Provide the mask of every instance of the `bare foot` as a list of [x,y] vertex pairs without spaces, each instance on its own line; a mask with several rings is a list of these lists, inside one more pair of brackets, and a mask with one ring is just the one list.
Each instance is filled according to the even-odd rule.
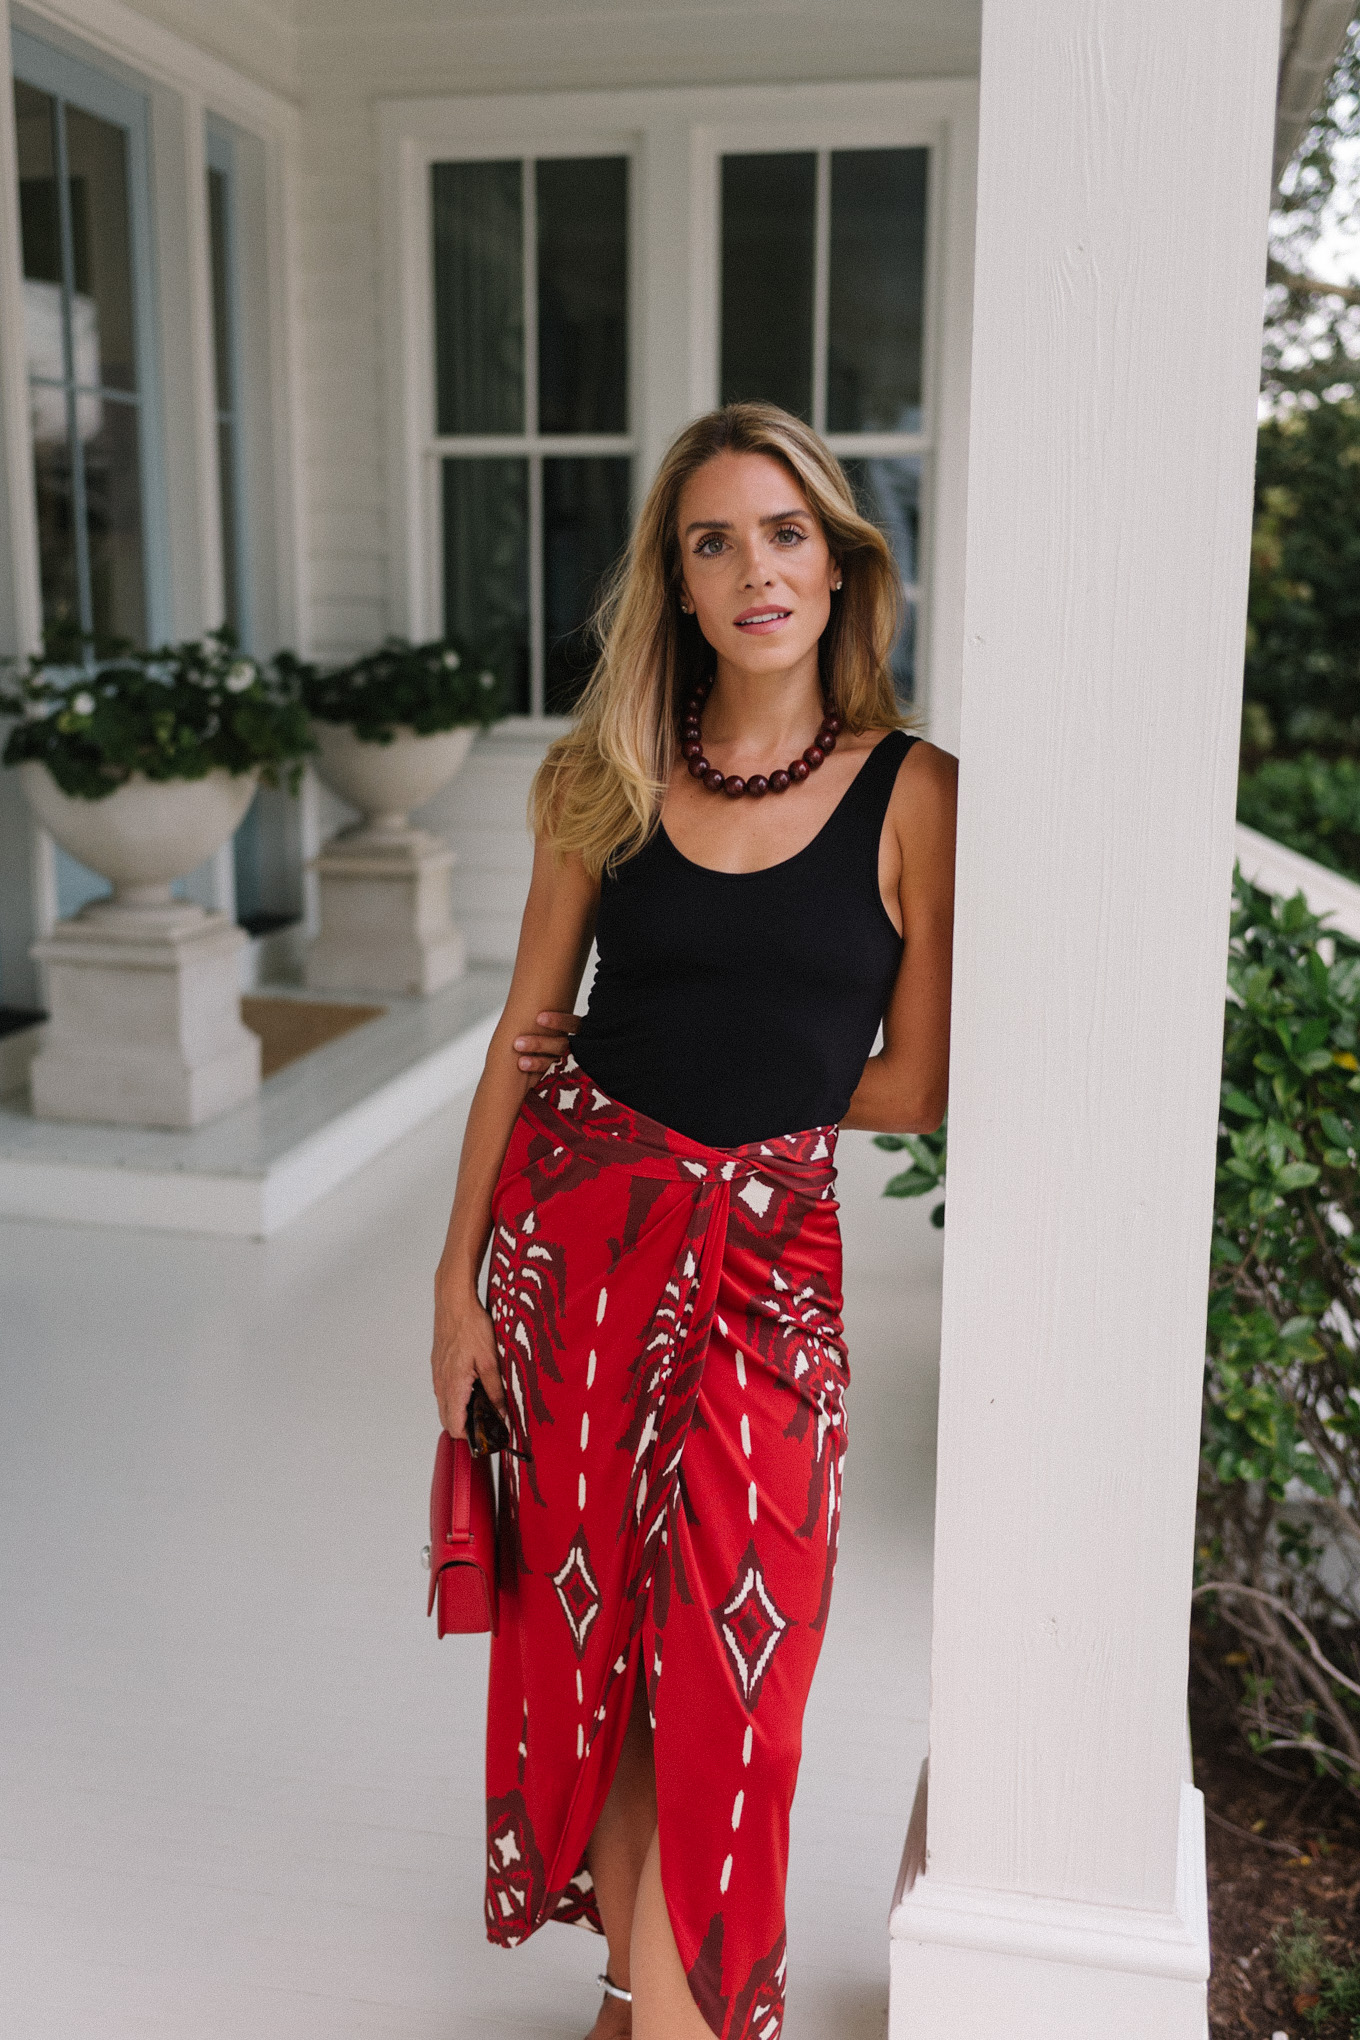
[[629,2040],[632,2032],[632,2016],[630,2003],[605,1996],[595,2023],[587,2036],[587,2040]]

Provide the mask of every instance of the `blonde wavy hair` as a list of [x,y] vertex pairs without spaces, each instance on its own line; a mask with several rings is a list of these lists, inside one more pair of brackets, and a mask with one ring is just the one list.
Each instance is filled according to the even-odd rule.
[[600,653],[569,733],[552,743],[535,778],[530,806],[531,826],[561,854],[576,853],[596,878],[639,850],[654,832],[677,755],[679,714],[698,680],[716,661],[695,620],[678,608],[683,572],[678,526],[679,500],[688,480],[717,454],[728,451],[770,456],[790,472],[820,524],[844,580],[818,648],[823,693],[848,733],[904,726],[888,663],[903,611],[900,570],[881,531],[858,512],[849,483],[836,458],[808,425],[769,403],[746,401],[701,416],[682,430],[665,455],[642,508],[628,547],[611,575],[592,625]]

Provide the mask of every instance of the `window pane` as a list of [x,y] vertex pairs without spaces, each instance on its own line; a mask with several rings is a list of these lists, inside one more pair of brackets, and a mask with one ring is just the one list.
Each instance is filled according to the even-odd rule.
[[442,463],[445,628],[505,674],[510,682],[512,712],[529,712],[528,561],[527,463],[521,458],[449,459]]
[[139,445],[140,420],[137,405],[124,401],[104,400],[99,430],[83,441],[93,623],[96,638],[117,637],[144,645],[146,629]]
[[233,345],[233,311],[230,202],[231,188],[227,172],[209,165],[206,174],[211,289],[215,403],[218,414],[217,433],[219,513],[223,602],[222,621],[243,641],[246,633],[242,592],[242,509],[238,488],[239,428]]
[[216,407],[220,413],[234,410],[231,370],[228,219],[228,184],[225,172],[211,167],[206,171],[213,326],[213,343]]
[[53,132],[54,103],[49,96],[16,79],[14,89],[23,265],[24,277],[59,285],[61,276],[60,242]]
[[627,224],[628,158],[617,158],[541,160],[535,165],[537,222],[539,430],[546,433],[622,433],[627,431]]
[[730,155],[722,161],[722,235],[721,402],[764,398],[809,421],[812,409],[813,313],[816,156],[811,153]]
[[894,680],[899,698],[907,702],[914,698],[914,667],[916,608],[915,592],[919,577],[919,509],[921,486],[921,458],[841,460],[862,513],[883,530],[897,560],[908,595],[906,616],[891,658]]
[[630,461],[625,458],[546,459],[543,464],[544,586],[546,653],[546,708],[548,713],[565,713],[574,706],[593,666],[595,651],[586,628],[598,600],[603,578],[626,544],[629,526]]
[[223,596],[223,622],[240,638],[242,634],[241,595],[238,561],[240,507],[238,501],[236,467],[237,448],[235,424],[228,419],[218,424],[218,464]]
[[[34,456],[37,535],[44,627],[57,633],[79,629],[81,621],[75,545],[75,527],[70,450],[64,423],[64,393],[34,388]],[[49,416],[49,397],[55,407]]]
[[919,432],[921,424],[921,371],[927,152],[924,148],[835,152],[831,159],[831,218],[827,384],[827,430]]
[[76,322],[79,334],[83,299],[92,336],[83,361],[77,357],[78,381],[126,391],[136,387],[127,148],[126,131],[67,104],[65,114],[70,191]]
[[440,434],[520,432],[524,430],[524,348],[522,171],[519,161],[444,163],[432,165],[437,425]]

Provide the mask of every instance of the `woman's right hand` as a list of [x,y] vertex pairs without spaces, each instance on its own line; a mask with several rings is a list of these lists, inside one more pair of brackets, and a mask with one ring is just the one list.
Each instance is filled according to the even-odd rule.
[[456,1438],[466,1437],[466,1410],[475,1380],[480,1379],[487,1394],[503,1418],[508,1419],[492,1320],[477,1296],[452,1296],[437,1276],[434,1337],[431,1360],[434,1391],[443,1428]]
[[569,1049],[571,1038],[582,1024],[577,1014],[549,1010],[537,1014],[537,1032],[517,1036],[513,1043],[520,1071],[541,1076]]

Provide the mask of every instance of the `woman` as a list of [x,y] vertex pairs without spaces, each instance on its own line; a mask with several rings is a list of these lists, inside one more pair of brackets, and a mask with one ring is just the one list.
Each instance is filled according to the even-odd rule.
[[[535,863],[510,993],[471,1109],[437,1291],[433,1370],[442,1423],[458,1437],[476,1378],[508,1419],[519,1456],[502,1458],[502,1625],[493,1646],[488,1732],[488,1935],[512,1946],[550,1918],[591,1924],[607,1936],[606,1994],[590,2040],[774,2040],[783,2021],[786,1841],[805,1702],[828,1610],[836,1541],[846,1382],[833,1161],[837,1126],[920,1132],[939,1125],[946,1102],[955,761],[903,733],[887,664],[900,610],[900,576],[881,533],[859,516],[839,465],[813,432],[773,406],[743,403],[699,419],[679,435],[656,476],[603,621],[602,654],[571,733],[551,747],[534,788]],[[584,1021],[570,1012],[594,936],[600,961]],[[488,1242],[488,1312],[476,1286]]]

